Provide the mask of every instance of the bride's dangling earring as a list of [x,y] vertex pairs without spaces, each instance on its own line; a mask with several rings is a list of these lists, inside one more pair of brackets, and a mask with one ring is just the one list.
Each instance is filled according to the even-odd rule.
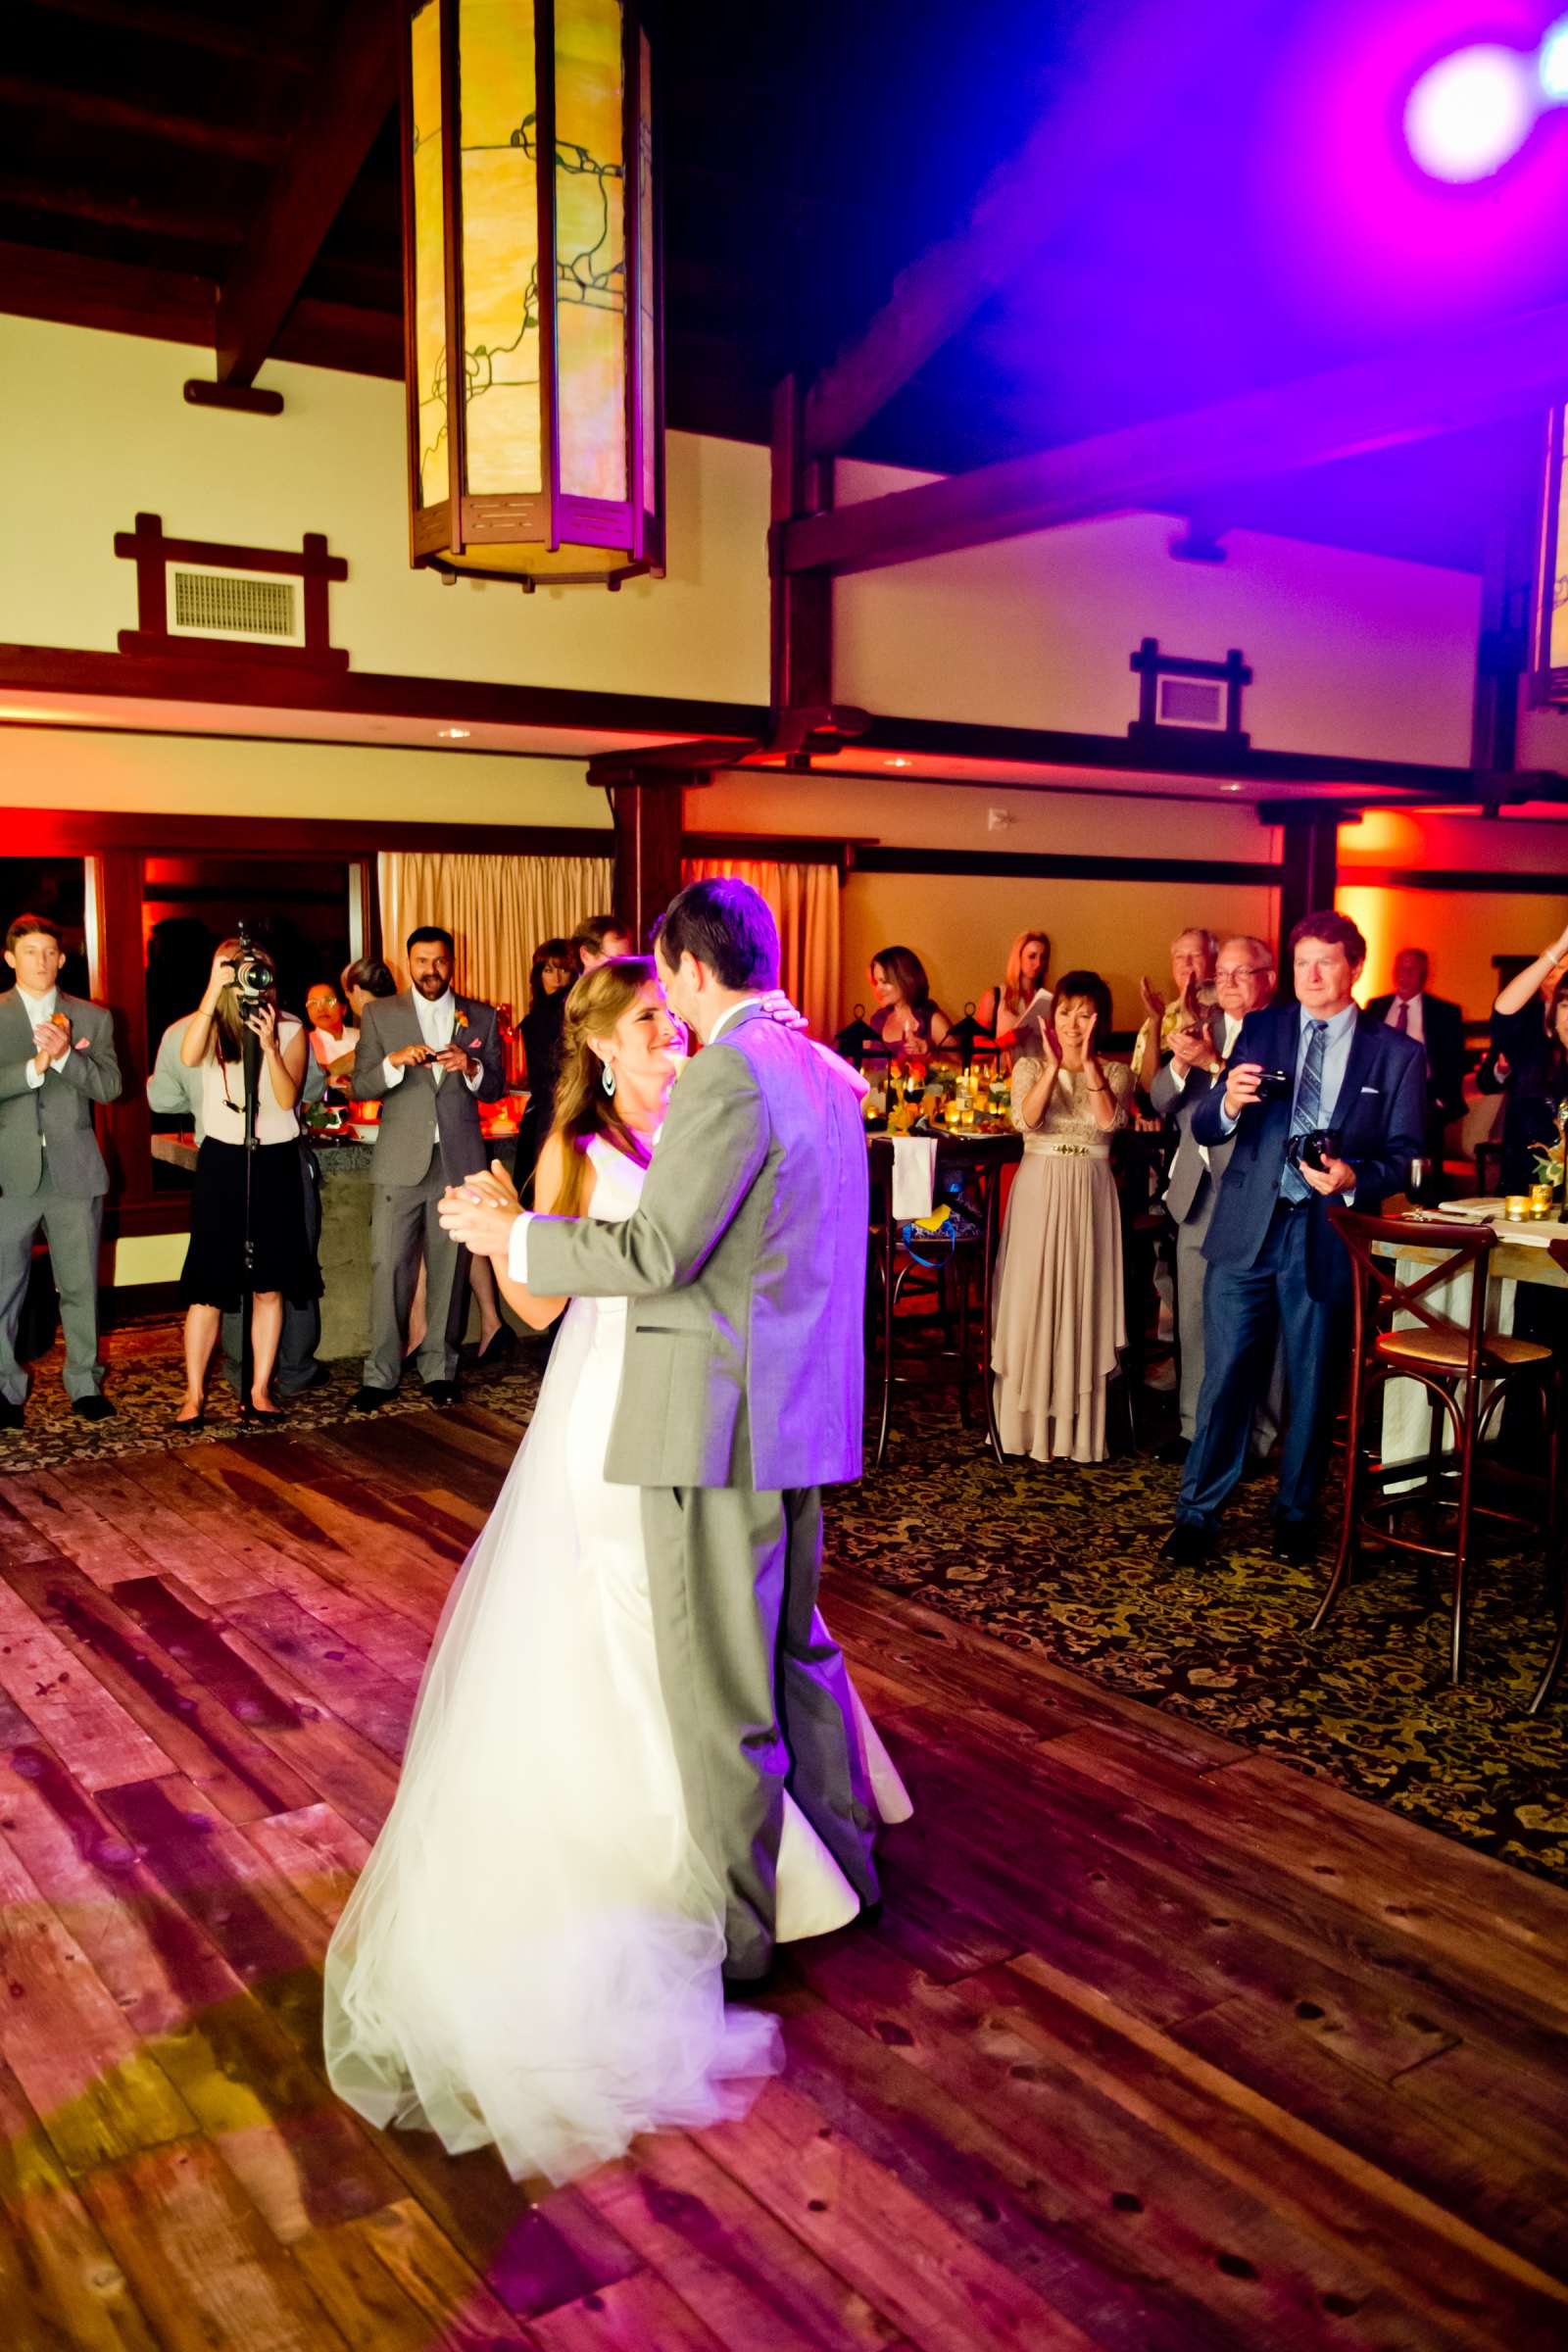
[[614,1074],[610,1064],[606,1062],[603,1067],[601,1083],[603,1090],[607,1097],[613,1097],[616,1085]]

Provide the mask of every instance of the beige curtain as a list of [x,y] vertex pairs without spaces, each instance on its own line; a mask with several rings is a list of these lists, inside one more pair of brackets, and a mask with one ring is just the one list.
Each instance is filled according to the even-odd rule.
[[409,932],[424,924],[436,924],[455,935],[458,984],[487,1002],[510,1005],[514,1022],[528,1009],[530,961],[535,947],[550,937],[570,935],[588,916],[611,909],[613,865],[610,856],[505,856],[414,852],[381,854],[378,858],[378,890],[385,956],[402,980],[406,980],[404,942]]
[[830,1040],[838,1029],[841,951],[840,880],[834,865],[726,858],[687,860],[682,868],[685,880],[719,877],[740,878],[753,885],[766,900],[779,930],[781,949],[781,984],[807,1017],[814,1035]]

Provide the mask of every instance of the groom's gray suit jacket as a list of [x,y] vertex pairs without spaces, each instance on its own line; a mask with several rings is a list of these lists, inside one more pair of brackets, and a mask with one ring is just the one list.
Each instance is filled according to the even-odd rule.
[[527,1238],[528,1283],[537,1295],[626,1297],[630,1301],[621,1388],[607,1448],[606,1478],[617,1484],[666,1488],[728,1487],[774,1493],[857,1480],[862,1467],[863,1304],[867,1241],[867,1152],[856,1095],[804,1037],[746,1007],[680,1076],[635,1214],[623,1223],[535,1217]]

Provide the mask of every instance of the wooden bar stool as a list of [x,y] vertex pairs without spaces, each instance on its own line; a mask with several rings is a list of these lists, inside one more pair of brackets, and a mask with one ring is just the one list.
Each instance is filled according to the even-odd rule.
[[[1471,1530],[1475,1514],[1511,1521],[1520,1515],[1474,1501],[1476,1453],[1509,1386],[1526,1376],[1540,1384],[1549,1454],[1545,1508],[1548,1543],[1554,1533],[1558,1422],[1557,1369],[1549,1347],[1486,1330],[1489,1260],[1496,1241],[1492,1229],[1369,1215],[1333,1205],[1329,1217],[1352,1263],[1354,1312],[1345,1507],[1340,1544],[1331,1579],[1310,1630],[1319,1631],[1348,1584],[1363,1545],[1373,1543],[1449,1564],[1453,1581],[1449,1679],[1457,1684],[1462,1672]],[[1362,1441],[1370,1401],[1395,1377],[1414,1380],[1431,1397],[1431,1440],[1426,1460],[1372,1466]],[[1456,1511],[1452,1544],[1433,1543],[1399,1532],[1390,1523],[1417,1503],[1435,1500]],[[1431,1295],[1466,1272],[1471,1278],[1469,1312],[1463,1324],[1440,1311]],[[1380,1247],[1441,1251],[1441,1259],[1406,1281]],[[1368,1495],[1367,1488],[1396,1479],[1405,1492]],[[1453,1436],[1456,1459],[1444,1457],[1445,1428]],[[1415,1318],[1413,1326],[1396,1329],[1393,1319],[1402,1312]]]

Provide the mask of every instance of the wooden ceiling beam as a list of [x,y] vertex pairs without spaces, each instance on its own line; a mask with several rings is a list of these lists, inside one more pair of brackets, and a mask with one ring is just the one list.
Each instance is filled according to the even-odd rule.
[[92,92],[15,74],[0,74],[0,103],[33,115],[67,121],[79,126],[247,163],[275,164],[284,143],[280,135],[252,125],[209,121],[99,92]]
[[143,0],[24,0],[24,5],[41,13],[62,15],[134,34],[139,40],[160,42],[244,62],[289,75],[304,75],[312,70],[312,58],[278,34],[270,22],[260,18],[252,26],[201,10],[193,12],[143,4]]
[[[213,349],[218,290],[212,278],[0,241],[0,311],[60,323]],[[395,380],[403,374],[402,308],[385,310],[307,296],[298,301],[275,341],[279,358]]]
[[1187,513],[1195,496],[1264,480],[1544,409],[1568,381],[1568,304],[1488,322],[1399,352],[946,479],[791,521],[783,530],[783,564],[789,570],[861,571],[996,542],[1119,512]]
[[237,388],[251,386],[297,296],[314,261],[397,97],[398,42],[403,14],[385,0],[348,0],[329,52],[307,92],[304,107],[261,215],[220,289],[217,337],[218,382]]
[[1086,192],[1178,115],[1184,92],[1213,71],[1213,40],[1192,24],[1173,41],[1168,0],[1143,0],[1114,27],[1093,11],[1094,47],[1062,66],[1045,111],[1023,146],[988,175],[957,232],[933,245],[896,278],[890,298],[863,333],[818,375],[804,397],[804,455],[807,460],[840,455],[934,355],[997,293],[1036,262],[1085,202]]
[[117,333],[134,334],[172,342],[211,346],[216,318],[217,285],[211,278],[0,240],[0,308],[10,314]]
[[87,222],[148,236],[211,248],[236,243],[244,230],[239,218],[214,207],[147,201],[122,189],[0,172],[0,208]]

